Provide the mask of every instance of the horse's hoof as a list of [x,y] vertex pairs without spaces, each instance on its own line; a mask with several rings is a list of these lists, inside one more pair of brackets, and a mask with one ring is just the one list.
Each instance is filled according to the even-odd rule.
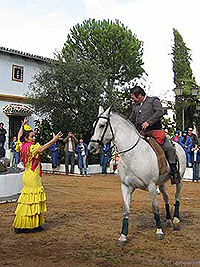
[[117,241],[116,240],[116,245],[119,246],[125,246],[127,243],[127,237],[123,234],[121,234],[121,235]]
[[169,219],[168,219],[164,221],[164,226],[167,227],[172,228],[173,226],[173,224],[171,220]]
[[173,230],[178,231],[182,228],[181,227],[180,220],[176,217],[174,217],[173,222]]
[[156,234],[157,238],[157,240],[163,240],[164,238],[164,234]]
[[118,239],[116,242],[116,246],[122,246],[122,247],[126,246],[128,242],[127,243],[127,239],[126,241],[122,241]]
[[164,238],[164,234],[162,230],[163,229],[157,229],[156,234],[157,240],[163,240]]

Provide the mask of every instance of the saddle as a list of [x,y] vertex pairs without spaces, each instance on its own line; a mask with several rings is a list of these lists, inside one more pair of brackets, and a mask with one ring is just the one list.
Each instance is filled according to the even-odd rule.
[[163,175],[167,173],[167,168],[168,162],[165,155],[164,150],[162,148],[156,141],[153,137],[148,137],[146,138],[147,142],[148,142],[155,152],[158,160],[159,172],[160,175]]

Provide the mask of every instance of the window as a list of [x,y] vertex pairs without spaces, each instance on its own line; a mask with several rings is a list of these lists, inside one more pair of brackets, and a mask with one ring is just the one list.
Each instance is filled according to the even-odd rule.
[[24,67],[22,66],[12,65],[12,80],[15,81],[19,82],[23,82],[23,77]]

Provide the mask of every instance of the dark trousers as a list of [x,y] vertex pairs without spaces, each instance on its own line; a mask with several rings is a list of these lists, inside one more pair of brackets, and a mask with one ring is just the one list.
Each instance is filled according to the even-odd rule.
[[172,144],[168,138],[169,137],[166,137],[163,145],[162,146],[163,149],[165,153],[166,157],[170,164],[171,163],[173,164],[176,163],[176,150],[174,146]]
[[108,155],[104,155],[103,157],[102,166],[102,173],[107,174],[107,164],[109,159]]
[[74,173],[75,157],[75,153],[74,152],[70,152],[69,151],[65,152],[65,171],[67,175],[69,172],[69,164],[71,164],[71,168],[70,173],[74,174],[72,173]]
[[200,180],[199,179],[199,163],[197,162],[193,162],[193,182],[196,181]]

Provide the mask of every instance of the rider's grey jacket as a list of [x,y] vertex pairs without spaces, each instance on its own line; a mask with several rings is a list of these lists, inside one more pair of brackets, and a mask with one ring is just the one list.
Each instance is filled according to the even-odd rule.
[[134,103],[133,105],[132,112],[129,118],[133,123],[136,127],[139,132],[142,128],[142,123],[147,122],[149,123],[149,127],[146,129],[151,130],[157,130],[162,128],[161,119],[164,113],[164,110],[158,97],[152,97],[146,96],[145,100],[140,104],[138,103]]

